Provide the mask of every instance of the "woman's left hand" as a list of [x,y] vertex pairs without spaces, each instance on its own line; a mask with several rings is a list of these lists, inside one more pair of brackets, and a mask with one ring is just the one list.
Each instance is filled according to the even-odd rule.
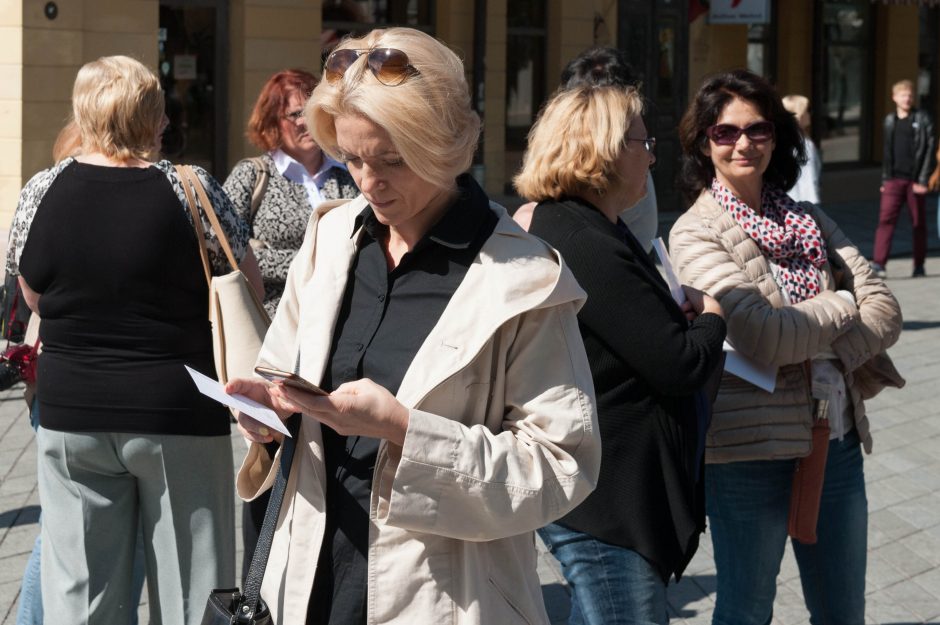
[[308,414],[342,435],[359,435],[385,439],[400,446],[404,445],[409,419],[409,411],[385,388],[366,378],[342,384],[328,396],[317,395],[281,384],[272,390],[272,394],[278,397],[282,405],[291,406],[294,411]]

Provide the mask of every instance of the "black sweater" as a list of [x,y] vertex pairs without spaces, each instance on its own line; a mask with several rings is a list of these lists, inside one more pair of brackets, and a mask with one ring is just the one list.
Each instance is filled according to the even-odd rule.
[[223,406],[200,394],[184,368],[184,364],[214,377],[211,327],[208,320],[208,289],[200,261],[196,235],[166,173],[156,167],[140,168],[106,167],[73,162],[60,171],[38,204],[18,268],[29,286],[40,293],[41,335],[44,350],[38,362],[38,391],[41,425],[46,429],[73,432],[109,432],[226,437],[229,433],[228,411]]
[[673,300],[663,279],[633,236],[615,226],[594,206],[576,197],[537,205],[529,230],[557,249],[589,296],[578,318],[596,389],[603,458],[597,488],[580,506],[559,521],[562,525],[592,535],[600,540],[636,551],[656,567],[665,583],[673,573],[678,578],[694,553],[704,526],[703,489],[696,481],[696,444],[698,436],[693,394],[705,384],[719,362],[726,326],[720,315],[702,314],[691,325]]

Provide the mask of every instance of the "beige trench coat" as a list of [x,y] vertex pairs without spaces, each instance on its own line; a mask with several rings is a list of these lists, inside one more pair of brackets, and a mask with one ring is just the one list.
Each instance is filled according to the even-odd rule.
[[[536,567],[534,530],[558,518],[582,501],[595,485],[601,457],[593,385],[575,317],[586,296],[553,250],[515,225],[501,207],[493,206],[501,219],[406,372],[397,397],[411,412],[404,448],[381,443],[375,470],[370,514],[368,624],[547,624]],[[299,374],[312,381],[319,381],[327,364],[333,330],[355,251],[354,219],[366,205],[362,197],[333,209],[317,210],[288,276],[286,289],[259,358],[259,363],[293,371],[299,350]],[[320,425],[305,414],[261,592],[279,625],[303,624],[324,531],[325,479]],[[238,493],[249,500],[272,485],[275,466],[259,445],[252,445],[237,478]]]

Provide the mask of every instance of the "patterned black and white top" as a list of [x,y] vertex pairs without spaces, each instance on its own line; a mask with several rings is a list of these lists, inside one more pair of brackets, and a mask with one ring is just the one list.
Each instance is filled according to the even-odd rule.
[[[223,185],[239,216],[249,223],[254,251],[259,263],[265,288],[264,304],[269,315],[273,316],[283,292],[289,267],[302,243],[308,222],[313,210],[305,186],[287,179],[278,170],[269,153],[260,156],[269,176],[265,194],[252,220],[250,214],[252,194],[260,173],[254,163],[248,159],[241,161],[235,166]],[[333,167],[319,191],[326,200],[358,197],[359,191],[351,176],[345,169]]]
[[[22,190],[10,230],[6,259],[6,270],[8,275],[18,275],[19,262],[37,209],[58,175],[76,159],[69,157],[61,161],[54,166],[38,173],[29,180]],[[217,181],[201,167],[193,166],[194,170],[203,185],[223,228],[236,260],[240,261],[246,252],[249,236],[247,224],[239,217],[227,195]],[[197,207],[202,220],[210,263],[213,269],[213,275],[222,275],[232,271],[203,209],[197,202]],[[164,173],[180,201],[180,209],[192,226],[192,216],[187,204],[182,184],[171,161],[163,160],[152,165]]]

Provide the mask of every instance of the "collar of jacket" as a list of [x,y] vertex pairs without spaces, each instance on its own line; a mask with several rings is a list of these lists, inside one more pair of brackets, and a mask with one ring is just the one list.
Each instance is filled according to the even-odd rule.
[[[499,216],[499,221],[438,321],[418,351],[405,374],[397,398],[405,407],[415,408],[431,390],[470,363],[504,322],[526,311],[572,303],[579,309],[586,299],[586,295],[556,251],[539,239],[523,231],[500,205],[490,202],[490,208]],[[306,237],[315,237],[313,253],[317,263],[316,274],[329,279],[315,279],[313,264],[308,262],[301,297],[306,309],[300,312],[296,334],[292,339],[294,354],[300,346],[299,374],[313,381],[321,379],[326,367],[333,332],[360,231],[350,238],[347,234],[354,228],[355,220],[368,203],[361,195],[354,200],[340,204],[322,204],[313,213]],[[271,363],[276,365],[293,367],[293,363]]]

